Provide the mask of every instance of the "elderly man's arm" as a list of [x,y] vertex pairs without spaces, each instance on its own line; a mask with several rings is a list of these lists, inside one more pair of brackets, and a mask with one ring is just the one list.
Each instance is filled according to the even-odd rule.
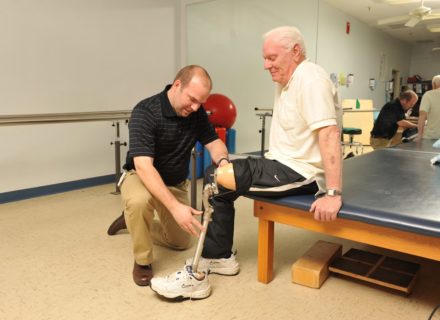
[[425,111],[420,110],[419,112],[418,125],[418,135],[416,139],[416,141],[420,141],[423,137],[424,130],[427,117],[427,112]]
[[[319,129],[318,136],[320,152],[323,160],[323,164],[327,189],[342,190],[342,154],[340,142],[340,129],[336,126],[328,126]],[[342,197],[339,195],[332,196],[326,195],[319,198],[311,205],[310,211],[314,213],[315,220],[322,221],[331,221],[335,220],[342,205]]]

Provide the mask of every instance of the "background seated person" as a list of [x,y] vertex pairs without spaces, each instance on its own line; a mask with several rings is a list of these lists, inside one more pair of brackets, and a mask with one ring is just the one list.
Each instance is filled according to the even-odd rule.
[[405,113],[415,105],[418,99],[417,94],[411,90],[407,90],[402,92],[401,92],[398,98],[385,104],[382,108],[371,132],[370,143],[374,149],[378,149],[395,145],[400,143],[401,140],[397,134],[398,128],[400,127],[404,129],[411,128],[417,128],[417,125],[405,120]]
[[[433,89],[425,93],[422,98],[420,106],[418,125],[419,134],[417,140],[420,140],[421,138],[428,139],[440,139],[440,75],[435,75],[432,80],[432,87]],[[428,120],[426,125],[425,129],[425,121]]]

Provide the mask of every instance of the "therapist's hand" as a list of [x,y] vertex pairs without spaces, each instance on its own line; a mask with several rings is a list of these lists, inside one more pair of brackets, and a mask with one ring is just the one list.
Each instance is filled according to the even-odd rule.
[[192,207],[177,202],[177,203],[170,211],[172,215],[177,223],[183,230],[191,235],[198,237],[204,229],[203,225],[194,217],[200,215],[204,212],[192,208]]
[[314,201],[309,211],[314,213],[314,219],[318,221],[327,222],[336,220],[339,211],[342,205],[342,200],[341,196],[330,196],[326,195],[319,198]]

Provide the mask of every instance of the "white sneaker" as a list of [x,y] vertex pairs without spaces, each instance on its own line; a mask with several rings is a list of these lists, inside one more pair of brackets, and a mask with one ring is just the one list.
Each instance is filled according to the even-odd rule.
[[150,286],[153,291],[162,296],[171,299],[203,299],[208,297],[211,292],[211,286],[210,286],[207,274],[199,272],[195,274],[191,272],[191,267],[185,266],[182,270],[165,277],[154,277],[151,279]]
[[[224,275],[228,275],[230,276],[239,274],[240,268],[239,264],[236,259],[236,256],[233,252],[229,258],[214,259],[210,259],[201,257],[199,261],[198,267],[198,271],[209,273]],[[193,258],[188,258],[185,263],[186,266],[191,266]]]

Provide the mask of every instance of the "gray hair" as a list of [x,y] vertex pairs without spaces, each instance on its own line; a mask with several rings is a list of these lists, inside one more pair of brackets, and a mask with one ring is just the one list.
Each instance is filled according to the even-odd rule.
[[408,90],[400,92],[399,97],[400,100],[404,100],[409,101],[413,98],[415,97],[418,101],[418,97],[416,93],[412,90]]
[[436,86],[434,87],[439,88],[440,86],[440,75],[437,75],[432,78],[432,83],[433,87]]
[[302,54],[306,57],[306,49],[302,34],[301,33],[298,28],[291,26],[282,26],[272,29],[264,34],[263,35],[263,39],[265,40],[273,37],[278,42],[282,45],[288,50],[291,50],[297,43],[301,49]]

